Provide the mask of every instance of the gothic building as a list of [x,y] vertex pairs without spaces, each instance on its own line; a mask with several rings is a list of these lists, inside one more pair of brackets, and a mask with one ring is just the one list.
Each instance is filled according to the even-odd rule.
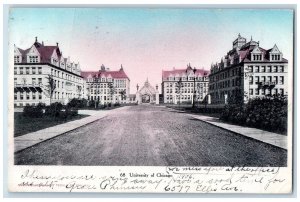
[[[35,105],[41,103],[50,104],[50,96],[52,102],[60,102],[65,104],[73,98],[81,98],[85,96],[84,85],[84,81],[80,74],[81,71],[79,63],[70,62],[70,57],[63,57],[62,53],[57,42],[56,46],[49,46],[39,42],[38,43],[37,36],[32,46],[24,50],[14,45],[14,102],[15,106]],[[51,96],[49,84],[49,77],[51,77],[54,84],[51,86],[55,86],[52,97]]]
[[195,99],[194,102],[199,102],[203,101],[206,96],[208,92],[208,84],[209,80],[208,79],[209,71],[203,69],[199,69],[193,68],[188,64],[186,69],[176,69],[165,71],[164,69],[162,72],[162,85],[163,103],[171,103],[175,104],[182,103],[189,103],[189,104],[193,103],[193,95]]
[[118,71],[112,71],[107,68],[102,64],[99,71],[81,71],[81,75],[86,82],[87,88],[87,96],[88,100],[91,100],[99,102],[99,104],[118,103],[127,103],[129,99],[130,85],[130,79],[126,74],[124,70],[122,65]]
[[219,63],[213,64],[211,66],[211,72],[209,76],[209,94],[212,104],[223,104],[227,102],[229,98],[236,99],[243,99],[246,101],[252,98],[269,95],[278,94],[286,95],[287,91],[288,61],[284,58],[282,53],[275,44],[273,48],[265,49],[259,46],[259,42],[253,41],[252,36],[249,42],[239,34],[237,39],[233,43],[232,49],[224,56]]

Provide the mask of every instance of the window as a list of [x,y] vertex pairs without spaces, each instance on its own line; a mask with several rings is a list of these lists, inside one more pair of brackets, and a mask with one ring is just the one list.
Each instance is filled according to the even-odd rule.
[[282,76],[278,77],[281,78],[279,80],[279,84],[284,84],[284,77]]
[[274,94],[277,95],[278,93],[278,89],[275,88],[274,90]]
[[265,89],[261,89],[261,94],[264,95],[265,95]]
[[23,94],[25,94],[21,92],[20,95],[20,100],[23,100]]
[[275,83],[276,85],[278,82],[278,77],[276,76],[275,75],[273,80]]
[[34,91],[32,94],[32,99],[35,100],[36,98],[36,93]]
[[36,74],[36,67],[32,67],[32,74]]
[[278,67],[277,66],[273,66],[273,72],[277,72],[278,71]]
[[282,87],[280,90],[280,94],[283,95],[284,95],[284,89]]
[[265,72],[266,71],[266,67],[265,66],[261,66],[261,72]]
[[39,92],[39,99],[42,99],[42,94],[43,93]]
[[17,74],[17,67],[14,67],[14,74]]
[[14,100],[17,100],[17,93],[15,91],[14,96]]
[[255,90],[255,95],[259,95],[259,89],[257,87]]
[[279,72],[284,72],[284,66],[280,66],[279,68]]
[[42,67],[38,67],[38,74],[42,74]]
[[271,66],[267,66],[267,72],[271,72]]
[[14,61],[15,63],[19,63],[20,61],[20,56],[14,56]]
[[20,67],[20,74],[23,74],[23,67]]
[[38,84],[42,84],[42,78],[38,78]]
[[258,84],[259,82],[259,76],[255,76],[255,84]]
[[30,99],[30,95],[29,92],[26,92],[26,99],[29,100]]
[[249,84],[253,84],[253,76],[250,76],[249,79]]
[[261,79],[262,82],[265,82],[266,80],[265,76],[262,76]]
[[272,81],[272,77],[270,76],[267,77],[267,82],[271,82]]
[[38,56],[29,56],[30,63],[37,63],[38,61]]
[[29,67],[26,67],[26,74],[30,74],[29,69]]
[[259,66],[256,66],[255,68],[255,72],[259,72]]
[[32,78],[32,83],[33,85],[36,84],[36,78]]
[[17,78],[14,78],[14,84],[17,84]]
[[249,66],[249,72],[253,72],[253,66]]

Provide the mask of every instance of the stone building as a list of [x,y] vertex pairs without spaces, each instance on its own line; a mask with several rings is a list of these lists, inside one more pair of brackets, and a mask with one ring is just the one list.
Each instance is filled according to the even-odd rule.
[[159,95],[158,86],[157,84],[155,88],[150,84],[147,77],[147,79],[142,87],[140,89],[140,87],[137,83],[137,90],[136,94],[131,94],[129,95],[130,99],[129,98],[129,103],[142,104],[159,104]]
[[[14,45],[14,105],[17,106],[36,105],[40,103],[50,104],[50,97],[51,97],[51,102],[60,102],[65,104],[73,98],[81,98],[85,96],[84,85],[84,81],[80,74],[81,71],[79,63],[70,62],[70,57],[63,57],[62,53],[57,43],[55,46],[49,46],[39,42],[36,37],[35,41],[31,47],[24,50]],[[52,97],[50,91],[49,78],[53,81],[55,88]]]
[[116,103],[128,103],[129,98],[130,86],[130,79],[126,74],[124,70],[122,65],[118,71],[112,71],[108,68],[107,68],[102,64],[99,71],[82,71],[81,74],[86,82],[87,90],[87,96],[88,100],[98,101],[100,105],[101,104]]
[[219,63],[213,64],[211,66],[211,72],[209,76],[209,94],[212,104],[222,104],[227,103],[228,98],[235,99],[244,99],[245,102],[249,99],[269,95],[278,94],[287,95],[287,91],[288,61],[284,58],[282,53],[275,44],[271,49],[265,49],[259,46],[259,42],[253,41],[252,39],[248,42],[239,34],[237,39],[233,43],[232,49],[224,56]]
[[187,103],[192,104],[194,99],[193,98],[194,95],[195,102],[202,102],[206,96],[208,92],[208,82],[209,82],[208,78],[209,72],[208,70],[192,68],[189,63],[186,69],[175,69],[167,71],[163,70],[162,73],[162,88],[163,102],[166,103],[178,104],[179,103]]

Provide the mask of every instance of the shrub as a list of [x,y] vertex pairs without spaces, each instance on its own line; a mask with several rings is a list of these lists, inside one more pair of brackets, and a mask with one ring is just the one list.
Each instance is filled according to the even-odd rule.
[[120,106],[120,103],[115,103],[114,106],[117,107],[115,106]]
[[264,129],[272,131],[285,132],[287,131],[287,100],[284,96],[276,95],[274,96],[251,99],[248,103],[244,104],[231,104],[225,105],[220,117],[222,120],[243,125]]
[[108,107],[111,107],[111,103],[108,103]]
[[94,100],[90,100],[88,103],[88,105],[90,108],[94,108],[95,106],[95,101]]
[[83,108],[87,106],[87,102],[89,102],[85,99],[81,99],[73,98],[68,104],[69,107],[76,108]]
[[22,116],[33,118],[38,118],[43,116],[43,108],[40,106],[35,106],[37,107],[31,106],[25,106],[22,114],[24,115]]
[[46,107],[45,113],[46,115],[55,117],[59,117],[60,113],[60,112],[63,108],[63,105],[61,103],[55,102],[57,103],[52,103],[51,105]]

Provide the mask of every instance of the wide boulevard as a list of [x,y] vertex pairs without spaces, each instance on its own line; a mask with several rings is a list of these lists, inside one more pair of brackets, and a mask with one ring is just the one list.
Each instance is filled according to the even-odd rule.
[[117,110],[111,110],[107,116],[94,122],[38,144],[15,154],[15,164],[24,165],[80,165],[87,166],[91,165],[108,166],[214,166],[286,166],[287,151],[243,136],[238,134],[235,134],[193,118],[187,114],[161,106],[143,105],[123,107]]

